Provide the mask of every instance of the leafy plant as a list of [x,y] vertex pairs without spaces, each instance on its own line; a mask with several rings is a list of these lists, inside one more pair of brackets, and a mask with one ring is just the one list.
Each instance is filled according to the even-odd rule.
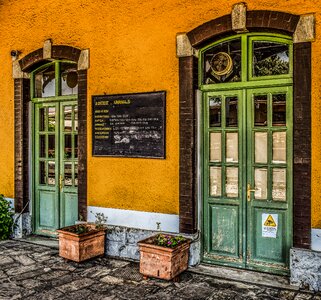
[[154,243],[155,245],[164,247],[173,248],[174,248],[181,244],[185,242],[186,240],[187,239],[182,236],[175,236],[160,234],[158,234],[155,238]]
[[80,234],[89,232],[91,228],[86,224],[79,224],[77,225],[71,226],[64,229],[66,231],[77,234]]
[[5,200],[3,195],[0,195],[0,240],[8,239],[9,238],[11,233],[12,233],[13,220],[12,215],[13,217],[13,213],[11,210],[9,202]]
[[107,222],[108,217],[103,214],[105,213],[96,213],[95,216],[95,225],[97,229],[99,229],[105,227]]

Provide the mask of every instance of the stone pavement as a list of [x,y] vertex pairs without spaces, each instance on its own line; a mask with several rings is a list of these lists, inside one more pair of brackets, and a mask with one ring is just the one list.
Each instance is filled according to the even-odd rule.
[[170,299],[264,299],[275,300],[279,299],[312,300],[321,300],[321,294],[314,294],[306,292],[268,287],[225,280],[188,272],[184,272],[179,283],[154,279],[144,280],[139,272],[139,263],[113,259],[106,257],[93,259],[81,264],[68,261],[58,256],[58,250],[44,246],[37,245],[15,240],[0,241],[0,300],[11,299],[72,299],[76,300],[83,299],[159,299],[163,300]]

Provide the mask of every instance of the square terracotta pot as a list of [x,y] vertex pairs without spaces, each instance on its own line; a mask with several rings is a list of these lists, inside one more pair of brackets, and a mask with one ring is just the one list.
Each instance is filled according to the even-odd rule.
[[75,225],[62,228],[56,231],[59,233],[59,255],[64,258],[78,262],[81,262],[97,256],[104,255],[105,251],[105,242],[106,228],[96,229],[94,225],[87,224],[89,231],[84,233],[79,234],[70,232],[74,227],[80,225]]
[[171,248],[159,246],[155,245],[152,243],[156,236],[154,236],[138,242],[140,253],[140,273],[143,274],[145,278],[152,277],[168,280],[171,280],[177,277],[181,272],[185,271],[188,267],[188,260],[189,254],[190,240],[187,240],[175,248]]

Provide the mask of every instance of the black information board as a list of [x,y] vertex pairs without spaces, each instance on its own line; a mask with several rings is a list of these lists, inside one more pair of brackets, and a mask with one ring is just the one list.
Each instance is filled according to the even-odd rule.
[[92,96],[93,152],[93,156],[111,156],[134,157],[165,158],[165,111],[166,91],[145,93],[109,95],[104,95]]

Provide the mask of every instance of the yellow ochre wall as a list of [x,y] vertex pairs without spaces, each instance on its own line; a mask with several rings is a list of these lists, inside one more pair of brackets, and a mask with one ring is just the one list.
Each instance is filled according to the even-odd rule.
[[[174,214],[179,214],[179,142],[178,61],[176,57],[176,33],[186,32],[206,22],[231,12],[232,5],[241,1],[211,0],[196,1],[192,0],[153,0],[143,1],[131,0],[125,1],[53,0],[49,1],[13,0],[0,1],[0,60],[1,64],[0,83],[0,96],[1,102],[0,121],[0,192],[9,197],[14,197],[14,121],[13,84],[10,51],[16,49],[21,51],[21,57],[43,46],[44,40],[51,39],[54,45],[64,44],[83,49],[90,49],[90,68],[88,73],[88,205]],[[110,94],[117,93],[145,92],[163,90],[167,90],[166,131],[166,159],[112,158],[99,158],[91,156],[91,96],[106,93]],[[312,223],[313,227],[321,227],[321,129],[321,42],[319,34],[321,30],[321,7],[318,0],[250,0],[246,2],[249,10],[277,10],[297,14],[315,13],[317,38],[312,44],[312,67],[313,71],[312,102]]]

